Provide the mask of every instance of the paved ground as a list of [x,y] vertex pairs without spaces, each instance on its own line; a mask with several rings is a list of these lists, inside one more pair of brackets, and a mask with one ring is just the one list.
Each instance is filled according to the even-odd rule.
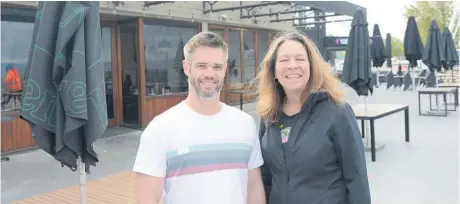
[[[451,112],[448,117],[434,117],[418,116],[418,105],[417,96],[415,92],[389,91],[381,88],[376,90],[374,95],[368,98],[367,103],[405,103],[410,105],[410,119],[411,143],[404,143],[404,116],[402,112],[376,121],[376,133],[377,143],[386,145],[385,149],[377,153],[377,162],[370,162],[370,154],[366,152],[373,204],[458,204],[459,190],[459,151],[459,111]],[[62,167],[49,156],[38,150],[11,156],[11,161],[2,162],[1,170],[2,180],[2,203],[7,203],[65,187],[78,184],[78,173]],[[137,150],[139,138],[141,131],[135,131],[128,134],[99,140],[95,145],[100,155],[100,162],[87,179],[91,179],[131,169]],[[363,98],[359,98],[352,91],[348,89],[347,100],[352,104],[363,103]],[[254,111],[254,104],[246,104],[245,109],[258,121]]]

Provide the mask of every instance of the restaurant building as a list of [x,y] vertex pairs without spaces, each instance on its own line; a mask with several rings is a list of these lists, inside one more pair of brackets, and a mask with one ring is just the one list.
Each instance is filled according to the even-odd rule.
[[[293,23],[301,21],[292,19],[304,15],[306,11],[313,11],[317,14],[318,8],[308,7],[300,3],[282,2],[198,1],[139,1],[135,2],[119,1],[100,1],[100,10],[106,87],[107,109],[109,120],[109,127],[122,126],[142,129],[156,116],[185,99],[188,89],[188,83],[182,69],[183,45],[195,34],[201,31],[212,31],[222,35],[229,45],[229,62],[224,87],[221,93],[221,100],[229,105],[239,103],[241,95],[230,92],[237,90],[250,89],[249,85],[254,78],[272,39],[279,31],[296,29]],[[1,53],[2,77],[6,74],[7,67],[14,67],[23,78],[31,45],[37,2],[3,1],[1,5]],[[21,102],[14,97],[2,109],[1,129],[2,145],[2,153],[6,153],[30,148],[35,146],[30,129],[26,122],[18,118]],[[255,100],[255,95],[244,95],[244,101]],[[314,17],[324,21],[326,16]],[[2,87],[2,101],[5,96]]]

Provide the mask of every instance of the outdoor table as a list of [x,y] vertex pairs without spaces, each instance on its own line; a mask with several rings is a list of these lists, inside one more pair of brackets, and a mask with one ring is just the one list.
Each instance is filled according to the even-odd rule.
[[255,94],[257,93],[253,91],[241,90],[232,90],[234,91],[230,91],[230,93],[235,93],[240,95],[240,110],[243,110],[243,95],[248,94]]
[[445,88],[455,88],[455,98],[454,100],[455,106],[459,106],[458,96],[459,86],[460,88],[460,83],[441,83],[443,84],[438,84],[438,87]]
[[[439,88],[429,88],[419,89],[418,92],[419,113],[419,115],[432,116],[442,116],[447,117],[448,113],[448,111],[456,111],[456,107],[454,104],[454,109],[448,109],[447,98],[447,94],[454,94],[455,96],[455,92],[457,88],[451,88],[447,87],[445,88],[441,88],[437,87]],[[421,106],[421,95],[429,95],[430,112],[436,110],[432,108],[432,95],[436,95],[436,99],[437,99],[437,95],[443,95],[444,109],[444,114],[428,114],[422,113]],[[438,110],[440,110],[438,105]]]
[[356,119],[361,121],[362,137],[365,138],[364,124],[366,120],[370,120],[370,131],[371,147],[371,151],[372,161],[375,162],[376,160],[375,129],[374,121],[378,119],[386,116],[394,114],[401,111],[404,111],[405,123],[405,142],[409,142],[410,138],[409,131],[409,106],[406,104],[367,104],[367,111],[364,104],[353,105],[352,108],[355,114]]

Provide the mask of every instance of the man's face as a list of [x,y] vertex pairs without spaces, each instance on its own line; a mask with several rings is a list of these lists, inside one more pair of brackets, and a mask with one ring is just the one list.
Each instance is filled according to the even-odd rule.
[[194,50],[194,53],[190,57],[189,61],[183,60],[184,72],[188,77],[189,89],[202,99],[208,100],[216,98],[219,95],[224,83],[224,81],[226,70],[226,58],[223,49],[219,48],[214,48],[210,47],[200,46]]

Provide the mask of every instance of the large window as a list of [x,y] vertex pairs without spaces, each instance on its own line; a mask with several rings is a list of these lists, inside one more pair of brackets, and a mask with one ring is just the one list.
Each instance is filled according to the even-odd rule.
[[113,80],[112,67],[112,59],[111,55],[112,53],[111,32],[111,27],[106,27],[102,26],[101,28],[102,42],[103,51],[104,73],[106,93],[107,114],[109,119],[110,119],[114,118],[113,101],[113,83],[112,78]]
[[[271,37],[275,37],[276,31],[248,29],[244,28],[227,27],[215,25],[216,26],[211,25],[209,30],[227,37],[227,41],[229,48],[228,75],[227,75],[231,90],[246,88],[254,80],[257,75],[258,69],[269,48]],[[257,57],[256,53],[258,53],[258,59]]]
[[231,84],[239,84],[242,82],[241,67],[241,35],[239,30],[229,30],[228,33],[229,59],[229,63],[228,70],[229,68],[230,80]]
[[1,80],[2,102],[2,112],[19,110],[21,106],[20,100],[23,89],[23,85],[24,75],[26,70],[32,38],[34,25],[33,23],[9,21],[1,21],[1,74],[2,78]]
[[243,39],[244,43],[243,42],[244,48],[244,53],[243,57],[244,61],[244,74],[245,76],[243,82],[252,82],[252,81],[255,77],[255,62],[256,64],[255,57],[255,33],[252,31],[244,31],[244,35]]
[[171,93],[178,93],[188,91],[188,82],[182,68],[182,62],[184,58],[183,49],[185,43],[194,35],[198,32],[198,27],[183,27],[170,22],[170,25],[156,25],[144,24],[144,31],[145,53],[145,64],[146,94],[150,96],[167,95]]
[[260,69],[260,65],[262,62],[268,50],[270,44],[269,39],[269,33],[268,31],[264,31],[260,30],[262,31],[258,31],[258,54],[259,64],[258,68]]

